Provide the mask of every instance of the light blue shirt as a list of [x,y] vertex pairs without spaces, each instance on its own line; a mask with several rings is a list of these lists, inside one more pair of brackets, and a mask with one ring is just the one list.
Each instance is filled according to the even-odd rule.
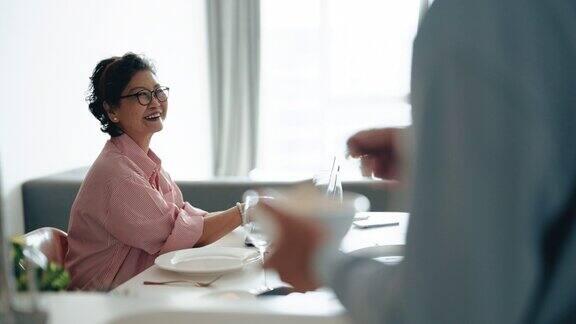
[[[576,183],[576,0],[436,0],[424,19],[414,44],[412,87],[413,116],[416,144],[413,166],[413,185],[411,215],[404,262],[395,266],[387,266],[368,259],[338,258],[325,251],[319,258],[319,273],[333,288],[354,319],[360,323],[539,323],[576,322],[576,225],[574,221],[560,226],[567,233],[566,240],[550,232],[558,223],[574,196]],[[549,270],[551,251],[558,251],[556,266]],[[557,247],[546,250],[547,242],[558,243]]]

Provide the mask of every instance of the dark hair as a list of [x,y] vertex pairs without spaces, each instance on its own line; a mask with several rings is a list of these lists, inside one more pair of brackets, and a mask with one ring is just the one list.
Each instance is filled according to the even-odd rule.
[[129,52],[120,57],[113,57],[102,60],[96,66],[90,78],[90,82],[89,93],[86,99],[91,113],[98,119],[101,124],[101,130],[114,137],[124,134],[122,130],[117,123],[112,123],[104,107],[105,102],[112,108],[118,105],[121,94],[132,78],[137,72],[145,70],[156,73],[153,65],[149,60],[142,56]]

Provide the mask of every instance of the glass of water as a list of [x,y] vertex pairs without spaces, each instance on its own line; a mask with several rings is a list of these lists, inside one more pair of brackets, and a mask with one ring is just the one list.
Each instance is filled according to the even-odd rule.
[[327,197],[338,202],[342,202],[343,197],[343,193],[340,170],[341,167],[337,157],[335,155],[333,158],[332,165],[330,170],[325,170],[321,171],[314,175],[313,180],[314,185],[318,188],[319,191]]
[[[257,192],[253,191],[247,191],[244,195],[244,214],[248,221],[243,226],[247,236],[247,238],[252,245],[257,248],[260,254],[262,265],[264,264],[264,259],[267,249],[271,242],[269,237],[262,227],[261,221],[255,215],[255,210],[258,203],[264,200],[270,200],[274,197],[264,196],[259,196]],[[269,288],[267,284],[266,271],[263,270],[264,275],[263,290],[268,290]]]

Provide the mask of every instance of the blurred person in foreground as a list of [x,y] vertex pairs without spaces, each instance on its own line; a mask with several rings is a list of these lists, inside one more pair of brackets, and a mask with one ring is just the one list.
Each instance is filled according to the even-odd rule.
[[[66,268],[70,271],[72,279],[70,289],[107,291],[114,288],[152,265],[158,255],[176,250],[206,245],[219,239],[242,223],[241,203],[227,210],[209,213],[193,206],[184,200],[179,188],[162,167],[161,160],[149,147],[154,134],[162,130],[168,109],[168,87],[161,85],[152,64],[143,57],[129,52],[122,56],[104,59],[97,64],[91,78],[91,92],[88,99],[90,112],[99,120],[101,130],[111,136],[87,173],[71,209],[68,233],[69,250],[66,256]],[[194,154],[194,150],[183,146],[181,154]]]
[[[352,317],[357,323],[547,323],[576,322],[576,147],[573,143],[576,133],[576,2],[569,0],[538,1],[534,0],[437,0],[431,6],[420,27],[414,43],[411,94],[413,113],[415,146],[410,180],[411,206],[404,261],[396,265],[386,265],[370,259],[347,256],[324,244],[329,234],[314,220],[288,215],[267,205],[282,230],[274,252],[266,265],[278,270],[282,278],[302,292],[323,285],[331,286]],[[348,142],[351,155],[364,157],[377,175],[384,177],[401,175],[393,154],[398,152],[395,130],[371,130],[354,135]]]

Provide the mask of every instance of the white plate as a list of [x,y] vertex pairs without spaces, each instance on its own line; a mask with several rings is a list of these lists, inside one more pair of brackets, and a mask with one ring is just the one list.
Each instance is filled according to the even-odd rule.
[[233,247],[204,247],[200,248],[196,248],[173,251],[159,256],[155,259],[155,264],[159,267],[166,270],[184,273],[196,274],[221,273],[240,270],[248,263],[256,260],[259,256],[258,252],[253,249]]

